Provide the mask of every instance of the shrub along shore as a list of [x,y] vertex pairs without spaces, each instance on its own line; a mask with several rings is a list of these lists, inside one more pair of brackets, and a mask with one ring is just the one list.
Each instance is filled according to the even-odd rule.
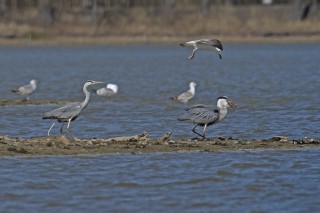
[[38,8],[29,7],[12,12],[7,11],[0,23],[0,45],[67,45],[96,44],[100,45],[115,44],[138,44],[149,43],[172,44],[202,38],[218,38],[224,43],[309,43],[320,42],[319,7],[312,7],[308,17],[303,20],[296,18],[295,11],[291,4],[277,4],[268,6],[258,5],[244,5],[234,6],[217,4],[210,7],[206,14],[200,12],[198,5],[182,5],[178,4],[171,10],[161,7],[135,7],[131,8],[99,7],[94,12],[85,8],[79,8],[75,5],[69,8],[57,7],[52,9],[57,12],[45,18]]

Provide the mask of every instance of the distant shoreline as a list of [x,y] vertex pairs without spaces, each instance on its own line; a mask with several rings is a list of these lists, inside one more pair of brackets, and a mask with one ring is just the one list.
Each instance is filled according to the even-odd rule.
[[30,39],[26,38],[0,38],[0,46],[45,46],[68,45],[121,45],[144,44],[178,44],[185,41],[203,38],[216,38],[222,41],[223,44],[273,44],[312,43],[320,43],[320,34],[316,35],[302,36],[304,35],[288,36],[284,35],[278,36],[247,36],[243,37],[239,36],[212,36],[208,35],[202,36],[184,36],[186,37],[178,36],[151,36],[147,37],[141,36],[111,36],[89,37],[70,37],[66,36],[47,38]]

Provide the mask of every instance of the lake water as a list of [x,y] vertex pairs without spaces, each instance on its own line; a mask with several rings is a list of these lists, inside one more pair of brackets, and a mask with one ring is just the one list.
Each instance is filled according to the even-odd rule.
[[[35,100],[68,100],[83,101],[82,86],[89,79],[119,84],[119,94],[110,99],[93,96],[87,108],[71,126],[74,137],[82,138],[123,136],[140,133],[145,130],[153,137],[158,137],[168,130],[173,132],[172,138],[191,138],[195,136],[191,131],[193,125],[177,121],[177,117],[182,114],[187,106],[200,103],[216,105],[216,98],[225,95],[237,102],[238,108],[235,112],[231,112],[223,122],[207,129],[207,137],[224,136],[244,139],[259,138],[267,138],[277,135],[284,135],[292,138],[313,137],[319,136],[320,102],[320,68],[319,64],[320,44],[286,44],[282,45],[225,45],[222,61],[214,52],[199,52],[192,62],[186,60],[192,50],[173,45],[169,46],[143,45],[119,46],[75,46],[35,47],[0,47],[0,58],[1,80],[0,89],[1,99],[15,99],[21,97],[9,91],[13,88],[27,83],[33,78],[41,81],[38,91],[30,97]],[[50,120],[42,120],[42,114],[55,108],[60,105],[36,105],[32,106],[13,106],[1,107],[0,135],[25,138],[44,135],[54,121]],[[198,84],[196,97],[188,105],[174,102],[168,98],[187,90],[190,81],[194,81]],[[60,127],[56,125],[51,133],[58,134]]]
[[12,158],[1,158],[0,179],[0,212],[12,213],[21,212],[151,212],[275,212],[288,212],[292,213],[301,212],[319,212],[320,175],[319,149],[310,150],[306,149],[297,151],[246,151],[211,153],[160,153],[156,154],[83,156]]
[[[284,135],[292,138],[319,137],[319,107],[320,103],[319,90],[319,66],[320,44],[299,45],[225,45],[223,60],[219,60],[216,54],[211,52],[199,52],[194,60],[190,62],[185,59],[192,51],[178,46],[156,46],[152,45],[134,46],[30,47],[0,47],[1,82],[0,87],[1,100],[19,98],[9,90],[26,83],[33,78],[41,81],[38,91],[30,98],[36,100],[83,100],[82,84],[89,79],[115,83],[119,85],[119,95],[109,99],[93,96],[89,106],[72,125],[73,136],[81,138],[126,136],[139,133],[146,129],[152,137],[158,137],[167,131],[173,131],[172,138],[193,138],[192,125],[183,123],[176,120],[186,107],[198,103],[215,105],[217,96],[227,95],[238,103],[238,109],[230,114],[222,123],[207,129],[207,136],[212,137],[221,135],[244,139],[257,138],[267,138],[277,135]],[[295,151],[247,151],[212,153],[187,153],[122,155],[10,158],[0,158],[0,212],[186,212],[319,212],[320,175],[319,149]],[[25,138],[45,135],[53,121],[41,120],[43,113],[57,107],[56,105],[1,106],[0,135]],[[196,97],[188,104],[172,102],[168,98],[187,89],[189,81],[195,81],[198,85]],[[55,126],[51,134],[59,134],[59,127]]]

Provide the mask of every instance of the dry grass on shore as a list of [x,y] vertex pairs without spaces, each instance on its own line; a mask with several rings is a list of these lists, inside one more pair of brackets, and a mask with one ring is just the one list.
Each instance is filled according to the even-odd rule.
[[320,26],[318,22],[320,16],[314,11],[306,21],[298,21],[293,18],[293,12],[291,7],[283,5],[267,7],[259,6],[238,7],[224,6],[213,7],[207,16],[202,15],[199,11],[191,8],[178,9],[171,13],[160,12],[155,10],[148,10],[141,8],[136,8],[123,12],[109,11],[109,13],[98,11],[94,19],[90,16],[73,16],[66,13],[60,15],[58,20],[51,25],[42,25],[37,22],[37,14],[35,10],[26,11],[18,18],[0,23],[0,44],[84,44],[145,43],[175,43],[187,39],[191,39],[203,37],[217,37],[226,42],[320,42]]

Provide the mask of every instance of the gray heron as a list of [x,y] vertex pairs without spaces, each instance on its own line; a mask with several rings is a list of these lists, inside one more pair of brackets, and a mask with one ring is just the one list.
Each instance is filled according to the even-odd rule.
[[[200,104],[192,106],[186,110],[186,111],[182,116],[178,118],[178,120],[183,121],[187,121],[196,124],[192,130],[194,133],[200,136],[204,139],[206,139],[205,135],[206,127],[215,124],[222,121],[227,115],[227,108],[231,108],[234,110],[236,107],[236,103],[230,99],[226,96],[222,96],[218,98],[217,99],[217,109],[215,109],[211,106]],[[199,133],[195,131],[197,126],[204,126],[202,134]]]
[[194,58],[196,50],[207,50],[214,51],[218,53],[220,59],[222,59],[220,52],[223,51],[223,47],[221,42],[219,40],[215,39],[199,39],[201,40],[196,40],[190,41],[180,44],[180,46],[187,47],[192,47],[194,48],[191,55],[188,58],[188,60],[192,60]]
[[[69,104],[45,113],[44,114],[42,119],[57,119],[59,123],[63,123],[60,130],[60,131],[62,135],[64,123],[67,123],[67,127],[66,131],[70,134],[69,130],[70,124],[73,120],[74,121],[87,106],[89,102],[90,98],[90,94],[86,87],[97,84],[103,84],[103,82],[89,80],[84,84],[83,88],[83,92],[85,95],[85,100],[82,102]],[[50,131],[53,126],[54,125],[52,125],[48,132],[48,136]]]
[[118,92],[118,86],[116,84],[112,84],[110,83],[105,86],[107,87],[101,88],[95,91],[97,95],[102,96],[110,97],[114,95]]
[[22,86],[19,87],[11,90],[13,92],[23,96],[26,96],[26,100],[29,100],[29,96],[37,89],[37,86],[39,82],[33,79],[34,80],[31,80],[29,84]]
[[189,90],[180,94],[180,95],[174,97],[170,97],[170,99],[175,100],[177,100],[183,103],[186,103],[195,96],[195,88],[197,84],[194,82],[190,82],[189,85]]

